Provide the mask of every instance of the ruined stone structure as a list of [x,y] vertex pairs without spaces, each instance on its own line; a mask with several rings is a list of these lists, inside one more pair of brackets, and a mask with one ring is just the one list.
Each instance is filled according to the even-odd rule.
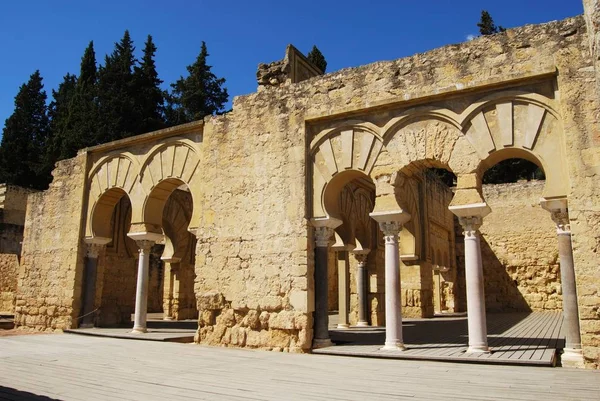
[[36,191],[12,185],[0,184],[0,314],[13,314],[15,307],[15,299],[18,285],[19,263],[19,258],[21,251],[21,244],[23,240],[23,232],[25,220],[25,214],[28,194],[36,192]]
[[[393,61],[381,62],[320,76],[305,67],[305,59],[290,46],[285,61],[260,68],[258,93],[235,98],[231,113],[82,150],[77,157],[58,163],[50,189],[29,197],[15,322],[19,325],[44,330],[117,323],[135,311],[134,332],[145,332],[147,311],[162,307],[167,318],[198,318],[197,343],[301,352],[330,344],[327,326],[329,309],[339,309],[341,325],[380,325],[386,327],[385,349],[403,349],[401,316],[431,316],[435,313],[469,311],[469,352],[487,352],[486,310],[563,309],[567,332],[565,360],[597,368],[600,355],[600,274],[598,252],[600,233],[600,129],[596,34],[597,4],[589,1],[595,12],[561,21],[525,27]],[[488,188],[480,183],[484,171],[506,158],[524,158],[543,168],[547,180],[541,184]],[[456,187],[449,191],[427,171],[431,168],[444,168],[456,174]]]

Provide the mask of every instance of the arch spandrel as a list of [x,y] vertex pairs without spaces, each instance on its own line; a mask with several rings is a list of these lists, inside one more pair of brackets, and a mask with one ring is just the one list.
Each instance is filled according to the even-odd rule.
[[546,174],[546,185],[544,191],[545,197],[566,196],[569,184],[564,153],[564,143],[561,125],[552,106],[552,101],[540,95],[520,95],[510,98],[499,94],[490,100],[478,103],[465,110],[463,123],[465,136],[481,161],[479,165],[480,175],[486,169],[507,158],[525,158],[541,166]]
[[432,160],[435,164],[448,165],[456,143],[462,135],[460,131],[454,124],[440,119],[433,115],[427,114],[407,120],[403,120],[401,124],[395,124],[385,133],[387,158],[393,161],[393,166],[396,171],[402,169],[419,160]]
[[[340,190],[347,181],[346,179],[341,180],[337,177],[342,173],[350,179],[364,175],[369,176],[383,147],[382,139],[372,124],[346,126],[323,132],[312,141],[311,147],[313,198],[312,213],[313,217],[324,217],[328,215],[326,208],[327,201],[325,197],[326,187],[333,185],[338,185]],[[337,194],[337,191],[330,191]]]
[[108,230],[99,226],[104,227],[103,220],[107,218],[105,214],[109,214],[108,219],[110,222],[110,215],[114,206],[123,195],[129,196],[133,208],[139,199],[132,195],[135,193],[136,181],[139,170],[139,166],[136,160],[131,154],[124,153],[122,154],[112,154],[99,159],[91,169],[88,178],[88,188],[89,188],[86,230],[85,234],[87,239],[92,239],[99,236],[104,236],[103,232]]
[[162,223],[162,212],[166,201],[170,194],[178,187],[185,184],[188,188],[192,197],[194,205],[189,227],[190,230],[195,230],[199,224],[201,213],[199,202],[201,195],[200,175],[199,171],[200,159],[199,152],[191,141],[179,139],[165,144],[156,145],[148,154],[142,165],[140,176],[140,186],[146,196],[143,206],[133,214],[132,220],[136,223],[141,222],[153,227],[160,227]]

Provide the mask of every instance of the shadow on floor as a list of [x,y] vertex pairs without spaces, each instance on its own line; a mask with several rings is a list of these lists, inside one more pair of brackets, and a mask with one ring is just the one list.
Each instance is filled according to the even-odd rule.
[[36,400],[43,400],[47,401],[54,400],[59,400],[54,398],[49,397],[35,394],[6,387],[0,385],[0,399],[19,400],[31,401]]

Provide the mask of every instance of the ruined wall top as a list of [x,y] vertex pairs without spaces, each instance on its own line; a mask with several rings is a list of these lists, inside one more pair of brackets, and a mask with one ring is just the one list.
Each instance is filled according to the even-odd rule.
[[290,44],[286,49],[286,53],[284,59],[266,64],[263,63],[259,64],[257,72],[257,81],[260,89],[261,86],[277,86],[288,83],[297,83],[316,76],[324,74],[320,70],[309,61],[300,51]]

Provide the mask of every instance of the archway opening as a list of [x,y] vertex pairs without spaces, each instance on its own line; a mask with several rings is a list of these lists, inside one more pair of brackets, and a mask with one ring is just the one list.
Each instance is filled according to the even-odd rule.
[[194,290],[195,274],[195,259],[196,237],[188,230],[192,216],[194,206],[192,196],[187,185],[183,181],[171,178],[160,182],[152,191],[147,200],[144,211],[144,221],[161,228],[164,234],[164,242],[156,252],[155,260],[151,258],[150,282],[152,285],[152,262],[159,267],[160,275],[156,292],[156,298],[159,304],[155,308],[164,320],[197,320],[198,313]]
[[405,167],[398,173],[395,184],[396,198],[399,205],[411,215],[411,219],[405,224],[400,236],[401,279],[403,317],[420,318],[459,312],[456,297],[457,274],[456,253],[456,235],[455,218],[448,208],[454,195],[454,188],[457,182],[457,177],[448,166],[436,160],[418,160]]
[[92,229],[96,236],[110,238],[103,251],[98,256],[98,278],[99,308],[96,325],[102,327],[129,325],[135,308],[136,277],[137,265],[137,245],[126,235],[130,230],[132,210],[130,199],[124,191],[114,188],[106,193],[97,203],[92,220],[94,223]]
[[556,246],[555,228],[548,212],[539,205],[546,184],[544,171],[539,160],[529,152],[514,149],[507,152],[500,151],[493,154],[484,163],[485,172],[482,177],[482,196],[492,211],[484,218],[481,228],[481,247],[484,281],[485,304],[487,312],[502,312],[561,311],[562,301],[560,293],[560,271]]

